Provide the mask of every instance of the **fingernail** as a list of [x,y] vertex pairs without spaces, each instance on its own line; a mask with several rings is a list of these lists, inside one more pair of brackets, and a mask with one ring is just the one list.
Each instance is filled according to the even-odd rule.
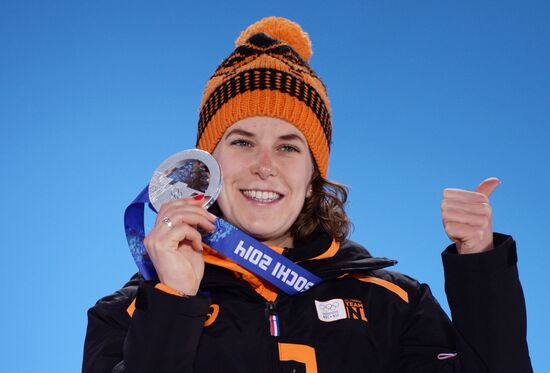
[[197,200],[202,200],[205,196],[204,194],[201,194],[194,196],[193,199],[199,201]]

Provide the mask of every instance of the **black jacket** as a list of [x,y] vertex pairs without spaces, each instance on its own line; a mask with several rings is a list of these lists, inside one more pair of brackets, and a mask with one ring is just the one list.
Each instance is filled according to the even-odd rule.
[[[396,263],[387,259],[371,257],[365,249],[347,240],[333,256],[323,255],[331,240],[321,233],[314,240],[287,251],[283,254],[326,280],[308,291],[291,297],[282,293],[273,301],[266,300],[246,281],[224,268],[207,264],[199,295],[194,297],[178,297],[156,289],[153,283],[143,282],[136,276],[121,290],[101,300],[88,311],[89,322],[84,350],[83,373],[112,372],[308,372],[499,372],[522,373],[532,372],[527,346],[525,304],[516,266],[516,245],[511,237],[495,234],[495,250],[483,254],[457,255],[453,244],[443,254],[447,295],[454,322],[450,321],[430,292],[429,287],[401,274],[382,269]],[[135,298],[134,313],[128,310]]]

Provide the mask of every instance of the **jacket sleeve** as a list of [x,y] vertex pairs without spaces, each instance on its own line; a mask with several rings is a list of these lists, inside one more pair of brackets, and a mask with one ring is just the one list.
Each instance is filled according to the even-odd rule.
[[459,373],[525,373],[532,372],[526,341],[526,329],[525,304],[516,266],[517,261],[515,244],[512,237],[494,234],[495,249],[483,254],[458,255],[454,245],[449,246],[442,255],[445,272],[445,287],[453,319],[452,323],[431,294],[427,285],[419,285],[411,299],[411,310],[401,338],[397,372],[418,373],[438,372]]
[[[495,248],[491,251],[479,254],[458,255],[454,244],[449,246],[442,256],[445,272],[445,287],[457,337],[457,350],[459,354],[470,349],[476,352],[488,372],[532,372],[526,337],[526,313],[524,296],[518,276],[516,246],[512,237],[500,234],[494,234]],[[469,366],[469,361],[464,361],[465,368]],[[460,360],[467,360],[468,356],[463,356]]]
[[[126,288],[117,292],[118,296],[112,296],[104,298],[88,311],[89,320],[84,350],[83,373],[95,373],[192,372],[196,350],[210,303],[208,299],[200,296],[192,297],[178,297],[156,289],[152,283],[143,283],[133,289],[134,298]],[[128,314],[127,309],[135,297],[136,303],[132,317]]]

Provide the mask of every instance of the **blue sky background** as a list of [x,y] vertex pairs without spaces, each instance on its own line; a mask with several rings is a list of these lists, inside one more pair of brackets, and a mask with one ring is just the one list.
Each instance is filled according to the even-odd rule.
[[299,22],[311,37],[315,51],[311,63],[327,85],[333,109],[334,139],[329,177],[351,186],[349,212],[356,226],[352,237],[377,254],[400,260],[396,269],[429,284],[446,309],[440,253],[449,242],[441,226],[439,204],[443,187],[473,188],[486,177],[499,176],[503,183],[492,196],[495,230],[513,235],[519,244],[519,267],[528,306],[528,338],[535,372],[550,371],[547,354],[549,328],[548,273],[549,194],[550,129],[550,1],[372,1],[312,2],[276,1],[191,2],[175,1],[0,1],[0,194],[3,198],[0,220],[2,255],[0,325],[0,372],[75,372],[80,370],[87,309],[102,296],[117,289],[136,271],[125,240],[122,217],[125,207],[146,184],[157,165],[174,152],[194,146],[198,107],[204,85],[216,66],[232,51],[234,40],[246,26],[267,15],[285,16]]

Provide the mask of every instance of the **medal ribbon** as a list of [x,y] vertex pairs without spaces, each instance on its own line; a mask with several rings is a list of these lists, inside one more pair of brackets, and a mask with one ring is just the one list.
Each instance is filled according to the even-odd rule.
[[[221,218],[217,218],[214,223],[216,227],[215,231],[202,236],[203,242],[226,257],[274,285],[287,294],[293,295],[306,290],[323,280],[240,230]],[[144,221],[144,208],[146,203],[154,211],[149,199],[147,186],[139,194],[130,205],[126,208],[124,216],[125,231],[130,250],[139,271],[147,281],[158,277],[154,267],[147,253],[143,240],[145,236]]]

